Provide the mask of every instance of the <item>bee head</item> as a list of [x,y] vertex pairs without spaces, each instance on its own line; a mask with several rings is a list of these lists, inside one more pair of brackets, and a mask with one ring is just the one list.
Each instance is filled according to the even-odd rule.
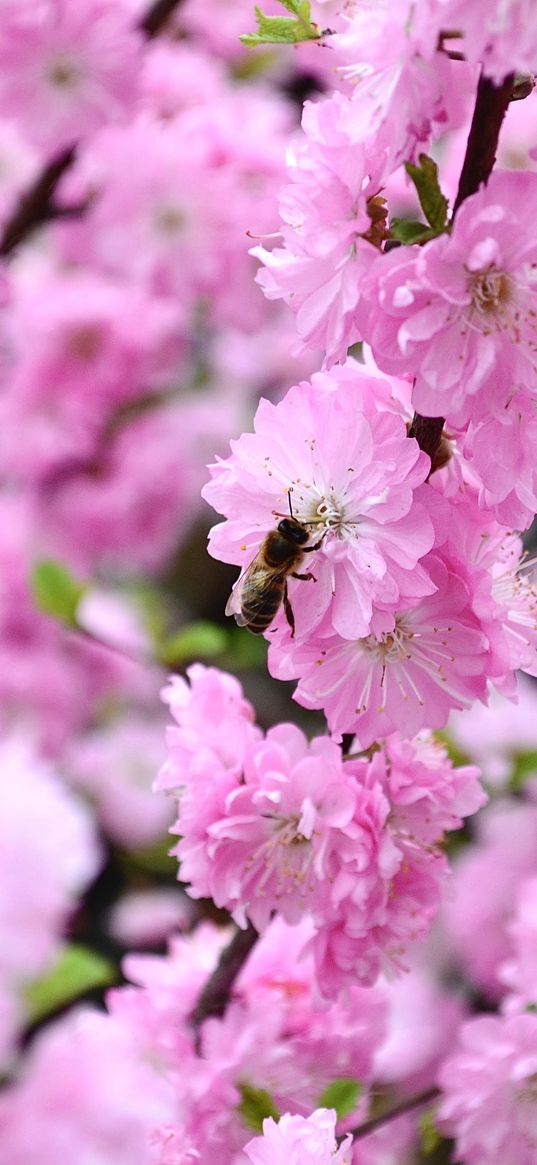
[[309,531],[299,522],[293,518],[284,518],[278,524],[277,528],[279,533],[290,542],[300,545],[305,544],[309,538]]

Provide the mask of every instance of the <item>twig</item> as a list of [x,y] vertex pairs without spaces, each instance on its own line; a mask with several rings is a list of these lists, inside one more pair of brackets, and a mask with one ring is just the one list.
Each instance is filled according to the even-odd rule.
[[[467,143],[466,151],[453,210],[453,219],[463,201],[488,181],[494,165],[500,129],[513,92],[514,74],[509,74],[498,87],[488,77],[481,76],[478,84],[475,107]],[[431,473],[445,463],[440,451],[444,421],[442,417],[424,417],[415,412],[409,434],[417,439],[420,446],[431,457]]]
[[204,1020],[210,1017],[219,1017],[223,1015],[229,1002],[235,981],[258,938],[256,929],[249,923],[245,930],[238,929],[228,946],[223,950],[218,965],[206,984],[195,1007],[190,1016],[190,1021],[196,1032]]
[[61,214],[54,206],[53,199],[56,189],[63,175],[72,164],[76,154],[76,145],[71,145],[53,158],[40,173],[33,184],[21,197],[12,215],[5,225],[0,238],[0,256],[6,257],[31,233],[40,226]]
[[139,23],[139,29],[151,38],[158,34],[165,25],[182,0],[155,0]]
[[396,1118],[436,1099],[440,1096],[440,1088],[432,1086],[410,1097],[375,1117],[370,1119],[351,1131],[352,1136],[354,1140],[362,1139]]

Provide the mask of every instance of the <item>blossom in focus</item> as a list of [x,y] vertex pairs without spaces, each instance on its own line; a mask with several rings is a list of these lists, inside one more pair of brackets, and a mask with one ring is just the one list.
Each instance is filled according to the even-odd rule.
[[325,350],[327,366],[346,359],[347,349],[361,337],[355,319],[361,284],[376,256],[384,235],[385,205],[378,196],[383,184],[384,154],[382,149],[374,150],[352,140],[345,123],[349,103],[340,93],[322,100],[305,104],[302,122],[304,137],[287,156],[290,184],[282,189],[279,201],[284,246],[269,250],[262,246],[254,247],[251,253],[265,265],[256,278],[268,299],[283,298],[296,313],[296,326],[304,346]]
[[537,174],[500,171],[492,174],[487,185],[465,201],[458,211],[451,234],[444,234],[421,247],[402,247],[378,259],[362,290],[370,308],[364,332],[379,365],[388,372],[411,372],[417,377],[413,397],[414,407],[425,416],[443,416],[457,424],[482,415],[483,411],[499,416],[512,394],[513,384],[534,391],[537,345],[536,319],[537,251],[533,230],[537,204]]
[[444,1063],[439,1074],[439,1082],[443,1093],[438,1111],[440,1125],[445,1134],[455,1137],[457,1158],[465,1165],[528,1165],[534,1165],[537,1149],[536,1087],[537,1069],[537,1017],[534,1013],[505,1017],[487,1015],[468,1020],[460,1029],[459,1046]]
[[138,77],[141,61],[142,36],[134,27],[132,7],[123,0],[59,0],[6,0],[2,5],[2,25],[0,35],[0,115],[15,117],[30,141],[50,151],[70,145],[108,121],[125,121],[134,111],[138,94]]
[[[435,588],[421,561],[433,544],[433,525],[417,488],[426,480],[430,460],[407,435],[403,419],[394,412],[381,410],[368,402],[383,385],[378,379],[370,381],[357,364],[352,364],[315,377],[291,389],[278,406],[262,400],[255,418],[255,434],[245,434],[232,444],[232,455],[211,467],[212,480],[202,490],[204,498],[227,518],[210,532],[209,551],[215,557],[248,568],[268,531],[290,513],[310,530],[310,545],[319,545],[310,562],[315,581],[289,581],[289,600],[296,601],[296,638],[297,644],[319,627],[324,637],[332,629],[349,641],[370,633],[374,607],[378,602],[393,610],[405,599],[417,599]],[[285,619],[280,615],[274,626],[281,627]]]
[[293,1116],[288,1113],[283,1114],[277,1123],[272,1117],[263,1121],[263,1136],[255,1138],[245,1147],[245,1155],[253,1165],[288,1165],[292,1161],[294,1165],[350,1165],[352,1140],[348,1135],[338,1147],[335,1135],[336,1114],[333,1110],[317,1109],[309,1117]]

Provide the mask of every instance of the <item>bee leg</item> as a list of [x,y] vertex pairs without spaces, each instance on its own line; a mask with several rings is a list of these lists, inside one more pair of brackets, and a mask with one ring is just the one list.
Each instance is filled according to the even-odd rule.
[[308,547],[301,547],[301,553],[308,553],[313,552],[319,548],[327,535],[328,531],[325,531],[319,540],[314,544]]
[[302,581],[309,581],[307,580],[317,581],[316,576],[311,572],[303,573],[291,572],[291,577],[298,579]]
[[295,622],[293,610],[289,599],[287,586],[287,582],[284,583],[283,604],[286,617],[291,630],[291,638],[294,638],[295,634]]

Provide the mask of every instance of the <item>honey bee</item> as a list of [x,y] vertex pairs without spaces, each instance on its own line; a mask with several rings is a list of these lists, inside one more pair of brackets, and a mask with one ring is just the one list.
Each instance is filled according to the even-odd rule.
[[295,620],[287,589],[288,576],[305,581],[316,579],[311,572],[301,573],[296,569],[301,565],[304,554],[313,552],[319,547],[325,535],[312,546],[305,546],[311,536],[308,528],[294,517],[291,509],[291,516],[282,519],[274,530],[269,532],[255,557],[239,578],[232,591],[226,607],[226,615],[233,614],[238,625],[245,627],[254,634],[260,634],[267,630],[274,619],[282,602],[293,638],[295,631]]

